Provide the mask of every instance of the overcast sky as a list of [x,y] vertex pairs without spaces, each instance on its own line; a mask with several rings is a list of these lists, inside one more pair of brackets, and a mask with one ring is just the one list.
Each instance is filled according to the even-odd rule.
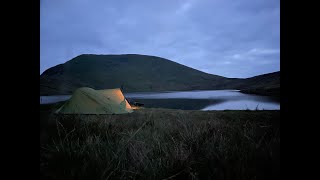
[[142,54],[163,57],[208,73],[231,77],[244,78],[280,70],[280,5],[279,0],[41,0],[40,5],[40,74],[45,70],[51,67],[65,62],[80,54]]

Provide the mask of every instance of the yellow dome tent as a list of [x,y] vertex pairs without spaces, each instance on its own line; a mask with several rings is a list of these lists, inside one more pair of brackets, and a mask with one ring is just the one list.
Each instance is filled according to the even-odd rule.
[[87,87],[83,87],[76,90],[73,94],[71,98],[60,108],[55,113],[68,114],[122,114],[129,113],[133,112],[132,108],[127,101],[119,88],[115,89],[97,90]]

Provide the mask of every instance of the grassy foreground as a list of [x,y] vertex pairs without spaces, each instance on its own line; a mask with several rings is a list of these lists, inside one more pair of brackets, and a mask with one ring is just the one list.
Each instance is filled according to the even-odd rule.
[[[280,111],[189,111],[162,109],[140,109],[131,114],[119,115],[47,115],[46,123],[42,124],[43,131],[42,135],[47,137],[41,142],[40,153],[40,171],[42,179],[170,179],[271,179],[278,178],[280,174]],[[44,121],[44,116],[40,116]]]

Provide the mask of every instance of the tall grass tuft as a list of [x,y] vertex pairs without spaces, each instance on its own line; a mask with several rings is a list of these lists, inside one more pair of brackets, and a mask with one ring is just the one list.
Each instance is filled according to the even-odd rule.
[[50,179],[263,179],[274,178],[280,172],[280,140],[279,111],[210,111],[206,112],[152,109],[142,109],[131,114],[121,115],[105,115],[101,116],[93,115],[57,115],[53,116],[56,123],[50,127],[50,140],[41,146],[41,176]]

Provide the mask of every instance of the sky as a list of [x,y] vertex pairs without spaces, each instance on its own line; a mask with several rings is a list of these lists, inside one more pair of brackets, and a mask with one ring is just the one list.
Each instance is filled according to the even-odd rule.
[[280,0],[40,0],[40,73],[51,67],[65,62],[81,54],[142,54],[163,57],[184,65],[212,74],[235,78],[245,78],[280,70]]

